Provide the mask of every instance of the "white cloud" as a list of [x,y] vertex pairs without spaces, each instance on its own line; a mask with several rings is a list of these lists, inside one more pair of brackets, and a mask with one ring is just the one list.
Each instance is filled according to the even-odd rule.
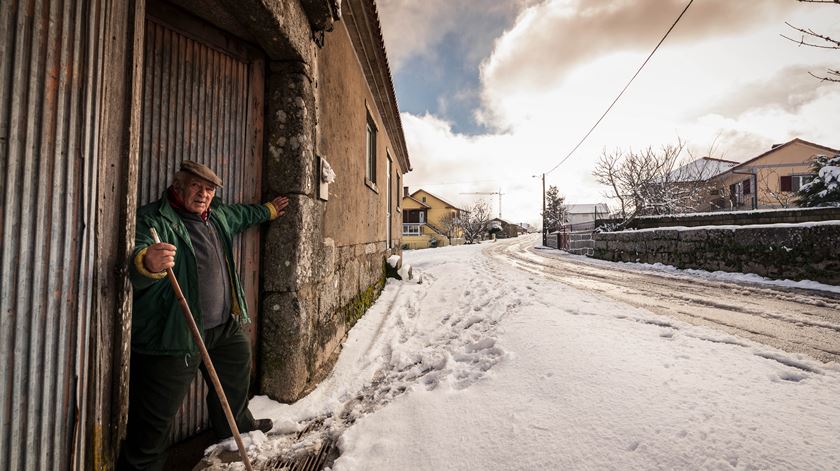
[[[540,183],[529,176],[551,169],[577,143],[615,97],[679,12],[682,1],[640,0],[608,3],[583,0],[579,1],[547,1],[526,9],[496,42],[493,52],[484,62],[481,70],[483,107],[477,111],[484,122],[498,129],[497,133],[469,137],[453,133],[449,124],[433,116],[402,115],[414,171],[405,178],[408,185],[480,181],[476,184],[424,186],[446,198],[466,202],[465,191],[492,191],[502,186],[505,218],[529,223],[540,216]],[[547,178],[547,184],[557,185],[570,203],[600,202],[603,189],[596,184],[590,173],[602,149],[656,147],[683,138],[695,154],[704,155],[714,141],[727,159],[744,160],[768,149],[769,145],[798,137],[837,148],[840,144],[836,123],[840,117],[840,87],[810,82],[805,70],[823,70],[825,63],[838,63],[838,52],[799,48],[778,36],[785,30],[784,20],[830,33],[836,32],[840,7],[828,8],[777,2],[738,2],[711,0],[697,3],[643,71],[618,104],[574,156]]]
[[440,42],[444,36],[456,26],[456,18],[448,13],[448,0],[425,0],[421,2],[414,0],[379,0],[378,5],[384,37],[386,41],[390,64],[394,73],[398,71],[406,61],[414,55],[426,53]]
[[[379,0],[377,4],[392,70],[395,74],[407,61],[416,56],[428,56],[437,47],[447,34],[453,33],[464,36],[475,45],[467,54],[485,54],[486,46],[478,43],[484,40],[483,28],[486,26],[481,23],[489,18],[510,16],[539,0],[460,0],[456,2],[445,0]],[[484,57],[471,57],[470,59],[480,60]]]

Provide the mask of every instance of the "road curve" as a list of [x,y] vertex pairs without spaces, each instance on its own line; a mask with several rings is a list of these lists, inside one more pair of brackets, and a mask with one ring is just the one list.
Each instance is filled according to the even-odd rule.
[[840,362],[840,293],[781,287],[747,282],[717,281],[700,276],[608,262],[570,255],[553,250],[536,249],[539,239],[533,235],[495,242],[482,250],[485,254],[513,265],[523,270],[543,276],[563,284],[602,295],[654,313],[690,323],[709,327],[793,353],[802,353],[824,362]]

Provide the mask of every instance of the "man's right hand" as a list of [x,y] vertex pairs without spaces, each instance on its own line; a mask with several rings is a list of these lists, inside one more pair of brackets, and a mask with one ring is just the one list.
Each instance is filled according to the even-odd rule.
[[149,246],[143,259],[143,263],[146,269],[152,273],[158,273],[174,266],[175,262],[176,246],[166,243],[158,243]]

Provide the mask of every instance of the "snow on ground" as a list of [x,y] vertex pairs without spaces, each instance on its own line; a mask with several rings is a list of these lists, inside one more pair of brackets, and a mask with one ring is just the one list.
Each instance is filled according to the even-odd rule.
[[540,254],[526,253],[521,255],[535,259],[542,257],[557,258],[570,257],[578,259],[581,263],[585,263],[603,267],[612,265],[622,267],[627,267],[632,269],[664,273],[684,279],[696,277],[717,281],[742,283],[789,288],[840,293],[840,286],[827,284],[809,280],[774,279],[751,273],[744,273],[720,271],[712,271],[687,268],[683,269],[670,265],[660,263],[622,262],[611,262],[580,255],[571,254],[567,252],[549,247],[534,247],[541,250]]
[[[275,419],[275,429],[266,437],[255,437],[249,447],[251,456],[263,459],[307,448],[326,434],[337,437],[341,453],[332,470],[427,470],[460,469],[503,470],[577,469],[837,469],[840,458],[840,368],[655,315],[524,272],[482,253],[483,244],[405,252],[406,259],[422,277],[422,283],[389,281],[378,301],[351,331],[333,375],[308,396],[292,405],[279,404],[257,396],[249,405],[255,416]],[[314,420],[324,430],[295,443],[290,435]]]

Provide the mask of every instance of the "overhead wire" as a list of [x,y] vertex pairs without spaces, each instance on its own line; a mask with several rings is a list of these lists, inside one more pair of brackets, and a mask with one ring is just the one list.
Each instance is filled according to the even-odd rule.
[[576,150],[580,147],[596,128],[617,102],[649,61],[654,54],[679,22],[693,2],[695,0],[690,0],[685,7],[662,38],[641,65],[635,73],[608,107],[596,122],[570,152],[553,167],[543,174],[550,174],[572,156]]

